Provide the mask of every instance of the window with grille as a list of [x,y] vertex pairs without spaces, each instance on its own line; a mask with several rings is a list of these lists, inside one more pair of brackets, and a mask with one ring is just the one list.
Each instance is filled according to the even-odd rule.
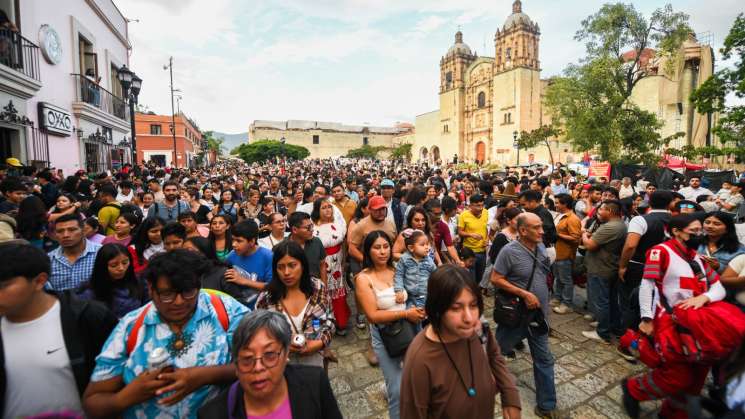
[[153,135],[161,135],[162,133],[162,128],[160,124],[151,124],[150,127],[150,134]]

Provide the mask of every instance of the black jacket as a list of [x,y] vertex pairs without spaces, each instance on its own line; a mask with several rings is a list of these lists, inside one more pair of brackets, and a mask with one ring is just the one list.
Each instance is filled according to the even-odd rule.
[[[289,364],[285,368],[284,375],[287,381],[290,404],[293,419],[341,419],[342,417],[325,371],[319,367]],[[243,401],[243,389],[238,385],[234,406],[228,406],[228,399],[229,387],[213,399],[207,402],[198,412],[198,418],[203,419],[232,418],[247,418]]]
[[393,213],[393,216],[397,231],[398,232],[402,232],[404,225],[404,214],[401,208],[401,201],[397,197],[392,199],[391,209]]
[[542,221],[542,225],[544,233],[543,239],[545,246],[549,247],[553,246],[556,242],[558,237],[556,228],[553,219],[553,217],[549,210],[542,205],[540,205],[532,211],[529,211],[540,217]]
[[[60,315],[63,335],[66,349],[70,359],[71,367],[76,383],[81,398],[87,386],[95,366],[95,358],[100,352],[105,342],[116,325],[118,321],[111,311],[102,303],[95,301],[89,301],[76,298],[70,290],[58,293],[51,293],[60,301]],[[7,383],[5,369],[5,361],[2,338],[0,333],[0,396],[0,411],[4,410],[6,387]]]

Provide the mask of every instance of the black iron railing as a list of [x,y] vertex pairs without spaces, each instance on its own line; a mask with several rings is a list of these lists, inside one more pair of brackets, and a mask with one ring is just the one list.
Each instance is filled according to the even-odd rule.
[[16,31],[6,28],[0,28],[0,63],[17,71],[35,80],[40,81],[39,56],[39,47]]
[[123,120],[127,120],[127,107],[124,100],[105,89],[88,77],[80,74],[72,74],[76,83],[76,91],[77,101],[84,102],[99,108],[104,111]]

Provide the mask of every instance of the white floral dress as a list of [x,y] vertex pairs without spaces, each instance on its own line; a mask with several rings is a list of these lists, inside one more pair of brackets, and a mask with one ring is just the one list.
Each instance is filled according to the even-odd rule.
[[335,220],[335,222],[318,225],[314,227],[314,235],[320,239],[326,251],[327,255],[325,259],[328,271],[328,289],[331,299],[335,299],[346,296],[346,285],[344,280],[343,271],[344,251],[343,246],[346,233],[346,226],[342,218],[341,222]]

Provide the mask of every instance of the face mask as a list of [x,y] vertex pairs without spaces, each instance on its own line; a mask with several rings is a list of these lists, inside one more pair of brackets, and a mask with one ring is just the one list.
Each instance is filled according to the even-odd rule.
[[684,241],[685,245],[690,249],[697,250],[700,245],[704,243],[705,236],[700,234],[698,235],[690,235],[688,240]]

